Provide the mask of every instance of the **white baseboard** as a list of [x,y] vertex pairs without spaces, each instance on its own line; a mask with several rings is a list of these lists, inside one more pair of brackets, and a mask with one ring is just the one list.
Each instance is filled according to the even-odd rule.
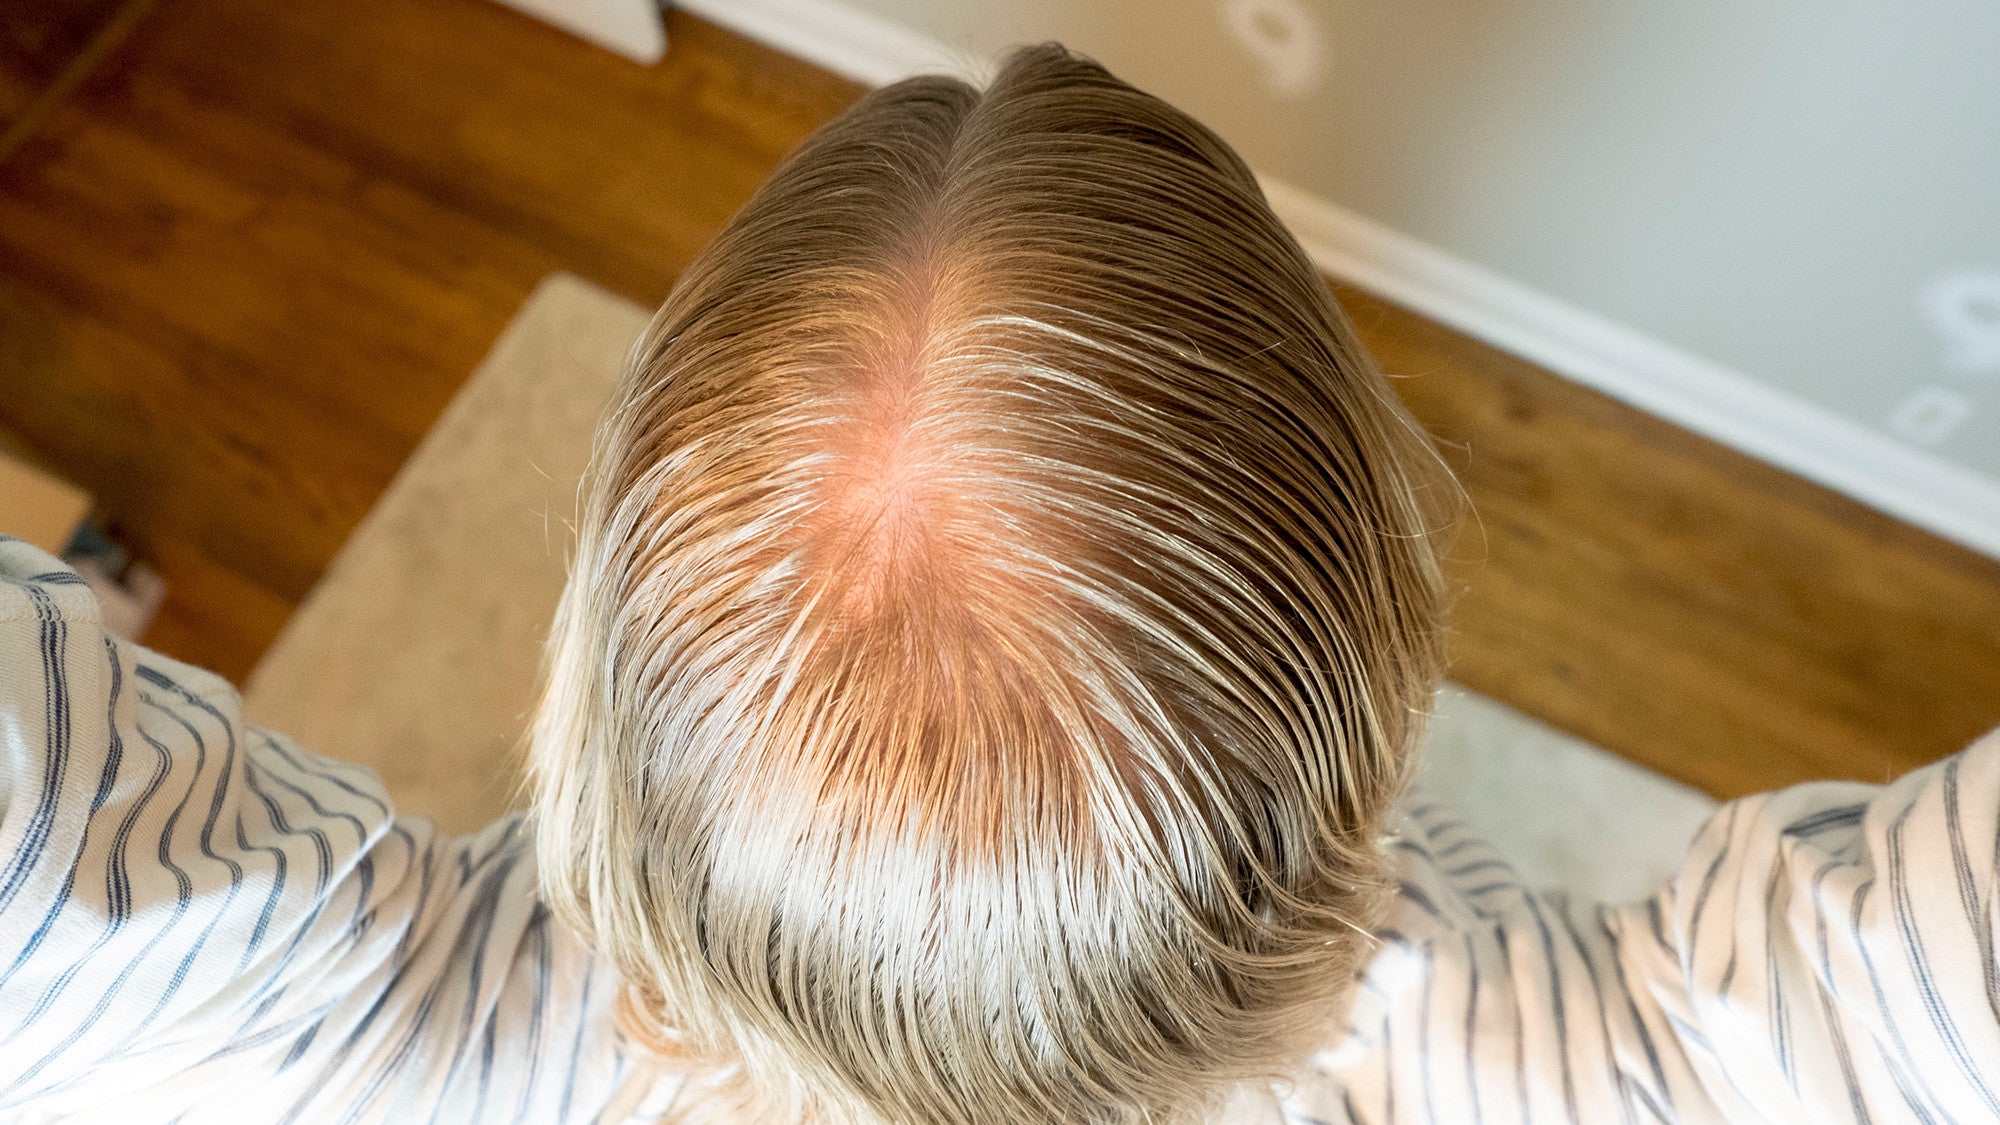
[[[1737,372],[1516,282],[1285,183],[1265,178],[1262,184],[1275,210],[1322,269],[1550,370],[1993,557],[2000,558],[2000,484]],[[919,73],[978,74],[983,64],[926,36],[835,0],[675,0],[684,9],[856,80],[877,86]]]
[[920,73],[972,74],[978,71],[977,63],[933,38],[835,0],[672,0],[675,7],[836,73],[871,86],[884,85]]
[[656,63],[664,57],[666,44],[663,22],[658,0],[501,0],[501,2],[535,16],[642,64]]
[[2000,484],[1902,443],[1805,400],[1771,389],[1747,376],[1493,273],[1484,268],[1373,222],[1294,186],[1266,178],[1262,183],[1272,205],[1321,269],[1543,367],[1989,555],[2000,557]]

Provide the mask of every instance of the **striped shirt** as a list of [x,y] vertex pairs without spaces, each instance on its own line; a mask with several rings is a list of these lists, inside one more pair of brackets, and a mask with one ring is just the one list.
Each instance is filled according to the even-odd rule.
[[[509,1122],[622,1121],[635,1102],[642,1119],[670,1102],[680,1080],[633,1061],[611,1020],[617,983],[536,901],[531,829],[517,817],[455,840],[391,809],[378,779],[242,723],[235,691],[221,679],[108,635],[90,591],[59,561],[19,541],[0,539],[0,1121]],[[1813,784],[1725,805],[1695,840],[1680,878],[1645,903],[1606,909],[1531,890],[1443,806],[1416,799],[1390,841],[1403,878],[1393,917],[1328,1041],[1288,1083],[1243,1091],[1226,1117],[1256,1123],[1781,1121],[2000,1121],[2000,988],[1993,947],[2000,866],[2000,735],[1889,786]]]
[[59,561],[19,541],[0,539],[0,1041],[0,1121],[233,1122],[557,1122],[595,1119],[631,1067],[613,1029],[614,983],[536,900],[532,839],[518,816],[463,839],[441,838],[425,820],[395,815],[372,773],[313,755],[279,735],[244,725],[235,689],[219,678],[107,634],[91,591]]
[[1648,1123],[1653,1122],[2000,1122],[2000,970],[1993,947],[2000,893],[2000,730],[1960,753],[1884,787],[1826,781],[1725,803],[1694,838],[1679,875],[1649,900],[1622,906],[1587,905],[1523,887],[1507,863],[1442,807],[1416,802],[1395,841],[1403,879],[1395,917],[1358,987],[1343,1032],[1282,1095],[1286,1122]]

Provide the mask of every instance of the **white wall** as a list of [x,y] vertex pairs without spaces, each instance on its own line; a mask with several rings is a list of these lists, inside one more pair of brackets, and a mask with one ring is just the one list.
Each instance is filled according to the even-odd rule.
[[1896,3],[1694,0],[1669,5],[1557,0],[700,0],[684,5],[869,80],[889,80],[946,54],[980,60],[1012,44],[1056,37],[1211,123],[1272,181],[1274,200],[1324,265],[1568,374],[1992,553],[2000,554],[2000,50],[2000,5],[1988,0],[1900,0]]

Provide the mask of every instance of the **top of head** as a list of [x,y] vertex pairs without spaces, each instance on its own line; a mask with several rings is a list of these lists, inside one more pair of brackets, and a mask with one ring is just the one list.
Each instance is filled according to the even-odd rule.
[[1225,1082],[1283,1066],[1348,979],[1380,887],[1376,835],[1437,672],[1434,458],[1349,336],[1320,281],[1229,148],[1192,120],[1052,45],[1017,54],[984,92],[947,79],[916,79],[872,93],[794,153],[683,277],[652,328],[601,439],[535,736],[537,803],[548,897],[625,976],[657,1033],[697,1053],[741,1059],[763,1099],[838,1121],[1168,1121],[1201,1109]]

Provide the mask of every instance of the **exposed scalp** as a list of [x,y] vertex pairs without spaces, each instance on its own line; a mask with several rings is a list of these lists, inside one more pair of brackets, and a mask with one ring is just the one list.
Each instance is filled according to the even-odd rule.
[[770,1114],[809,1113],[816,1122],[1163,1124],[1197,1119],[1229,1082],[1281,1069],[1314,1031],[1361,955],[1385,873],[1377,838],[1438,675],[1441,592],[1431,541],[1440,499],[1434,454],[1354,343],[1319,279],[1232,151],[1198,123],[1051,44],[1016,55],[985,90],[931,77],[875,91],[795,153],[683,276],[641,348],[593,459],[577,557],[553,636],[533,755],[546,898],[627,981],[644,1038],[741,1070]]
[[855,310],[877,322],[852,345],[852,361],[831,366],[834,383],[824,401],[833,423],[826,431],[827,466],[809,532],[813,541],[809,553],[816,580],[829,584],[838,609],[856,619],[867,619],[894,606],[910,612],[947,595],[968,564],[981,513],[977,475],[966,470],[978,460],[969,444],[979,439],[964,423],[966,411],[980,409],[978,390],[952,384],[968,373],[954,345],[973,314],[972,271],[934,237],[909,241],[905,260],[889,264],[874,308]]

